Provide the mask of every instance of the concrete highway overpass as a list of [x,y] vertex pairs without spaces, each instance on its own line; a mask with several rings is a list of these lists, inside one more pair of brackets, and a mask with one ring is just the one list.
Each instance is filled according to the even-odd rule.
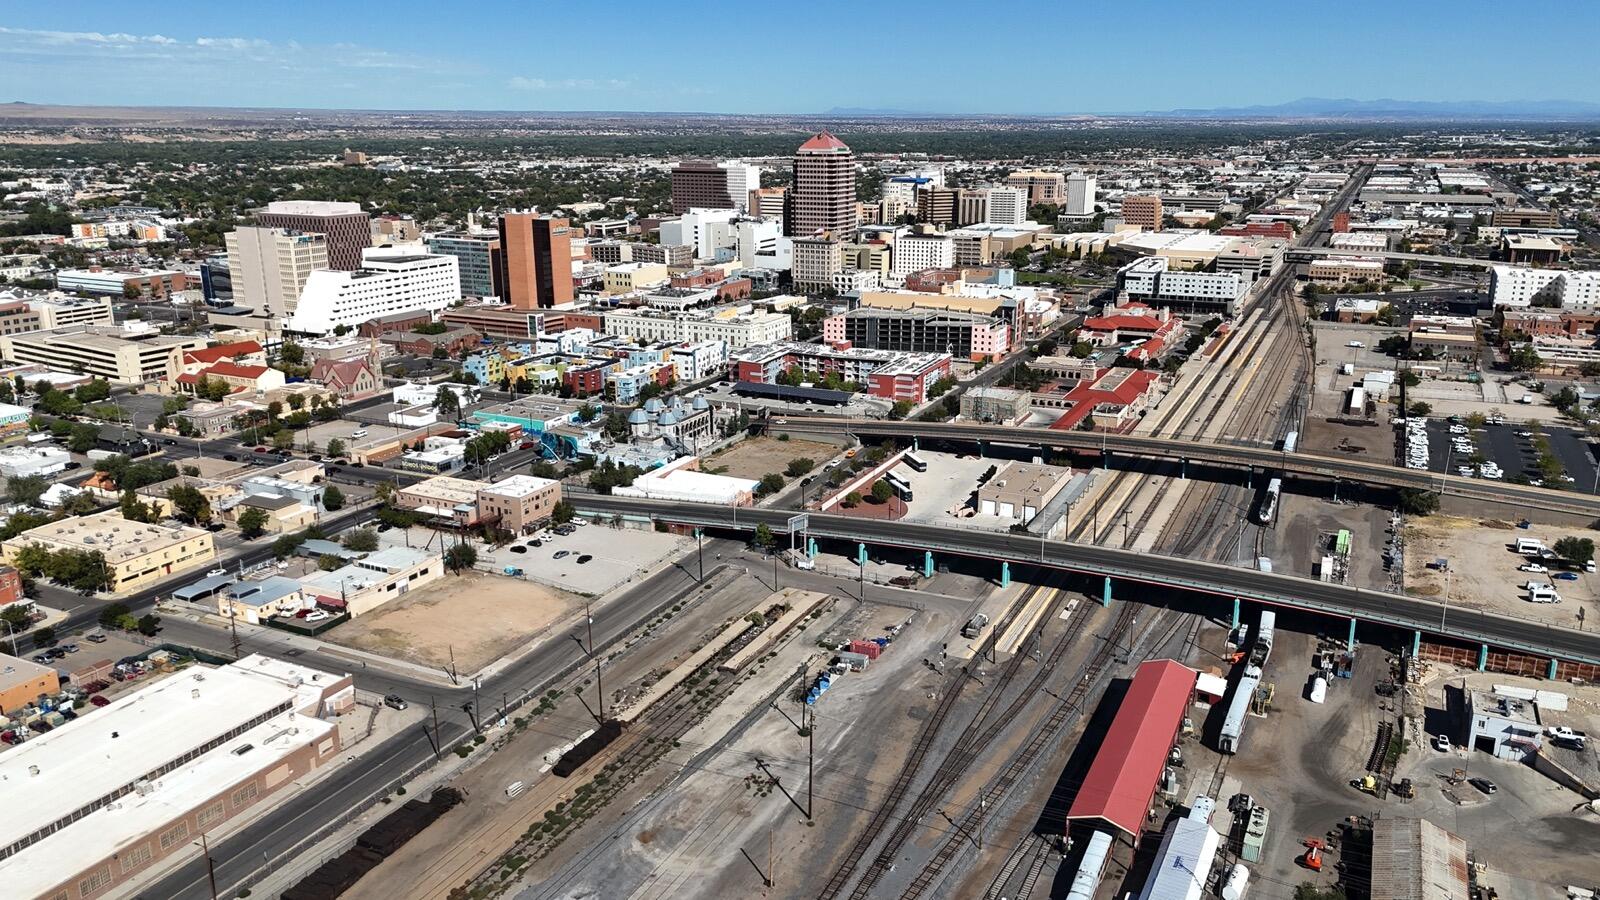
[[853,436],[867,443],[890,437],[1094,451],[1175,462],[1198,463],[1281,472],[1291,477],[1312,478],[1397,489],[1409,488],[1436,491],[1448,496],[1595,519],[1600,517],[1600,496],[1437,473],[1368,460],[1297,452],[1287,453],[1268,447],[1161,438],[1138,434],[1110,434],[1080,431],[1058,431],[1047,428],[966,423],[939,423],[780,415],[769,418],[768,430],[803,435]]
[[[1039,566],[1105,579],[1105,590],[1111,594],[1117,581],[1143,584],[1313,612],[1349,620],[1353,638],[1357,620],[1412,631],[1417,638],[1430,634],[1489,647],[1538,655],[1560,660],[1600,664],[1600,634],[1536,623],[1511,616],[1445,606],[1434,601],[1269,572],[1127,550],[1045,540],[1028,535],[810,513],[807,531],[811,537],[990,560],[998,568],[1012,563]],[[791,510],[718,506],[707,504],[646,500],[573,492],[567,497],[579,511],[683,525],[749,531],[764,523],[777,534],[786,534]]]

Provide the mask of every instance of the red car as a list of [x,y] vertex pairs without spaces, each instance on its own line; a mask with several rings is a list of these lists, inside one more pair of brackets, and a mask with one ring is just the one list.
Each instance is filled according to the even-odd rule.
[[264,446],[258,446],[254,448],[254,452],[259,453],[263,453],[267,452],[267,448]]
[[102,707],[108,705],[110,701],[102,695],[97,694],[89,697],[89,702],[96,707]]

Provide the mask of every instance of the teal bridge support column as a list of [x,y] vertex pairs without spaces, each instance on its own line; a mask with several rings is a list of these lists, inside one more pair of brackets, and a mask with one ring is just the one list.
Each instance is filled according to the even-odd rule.
[[1110,607],[1112,600],[1112,580],[1109,575],[1104,578],[1102,601],[1102,607]]
[[931,551],[925,551],[925,555],[923,569],[923,573],[924,577],[932,577],[934,570],[934,558]]
[[1241,607],[1241,603],[1238,597],[1233,598],[1230,628],[1236,628],[1240,625]]
[[866,547],[864,543],[858,543],[858,565],[863,566],[864,567],[868,559],[868,555]]
[[1422,636],[1420,629],[1414,632],[1411,655],[1414,659],[1420,657],[1420,651]]
[[1347,642],[1347,652],[1354,652],[1356,645],[1356,637],[1357,621],[1353,616],[1350,620]]
[[1011,582],[1011,578],[1008,561],[1002,561],[1001,584],[1001,588],[1009,587]]
[[813,559],[816,557],[818,552],[815,538],[808,538],[807,553],[808,558]]
[[1480,649],[1478,665],[1477,667],[1478,671],[1485,671],[1487,664],[1488,648],[1488,644],[1481,644]]
[[1557,677],[1557,669],[1558,663],[1557,659],[1552,657],[1549,662],[1547,674],[1547,680],[1555,680]]

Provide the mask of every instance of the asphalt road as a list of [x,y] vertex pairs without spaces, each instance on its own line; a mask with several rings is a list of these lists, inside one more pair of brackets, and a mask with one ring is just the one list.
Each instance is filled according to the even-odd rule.
[[[1285,575],[1186,559],[1089,545],[1046,541],[1022,535],[811,513],[809,519],[812,536],[958,554],[978,558],[1036,564],[1086,574],[1241,599],[1367,621],[1502,648],[1600,664],[1600,634],[1546,625],[1491,613],[1447,607],[1433,601]],[[762,522],[780,534],[791,511],[632,499],[598,495],[574,495],[572,501],[579,510],[654,518],[661,521],[750,530]]]

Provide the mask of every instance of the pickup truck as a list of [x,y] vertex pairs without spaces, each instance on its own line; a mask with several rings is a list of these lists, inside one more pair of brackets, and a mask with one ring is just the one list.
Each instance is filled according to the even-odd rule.
[[1568,740],[1580,740],[1586,738],[1586,733],[1578,731],[1566,726],[1554,726],[1546,729],[1546,735],[1552,738]]

